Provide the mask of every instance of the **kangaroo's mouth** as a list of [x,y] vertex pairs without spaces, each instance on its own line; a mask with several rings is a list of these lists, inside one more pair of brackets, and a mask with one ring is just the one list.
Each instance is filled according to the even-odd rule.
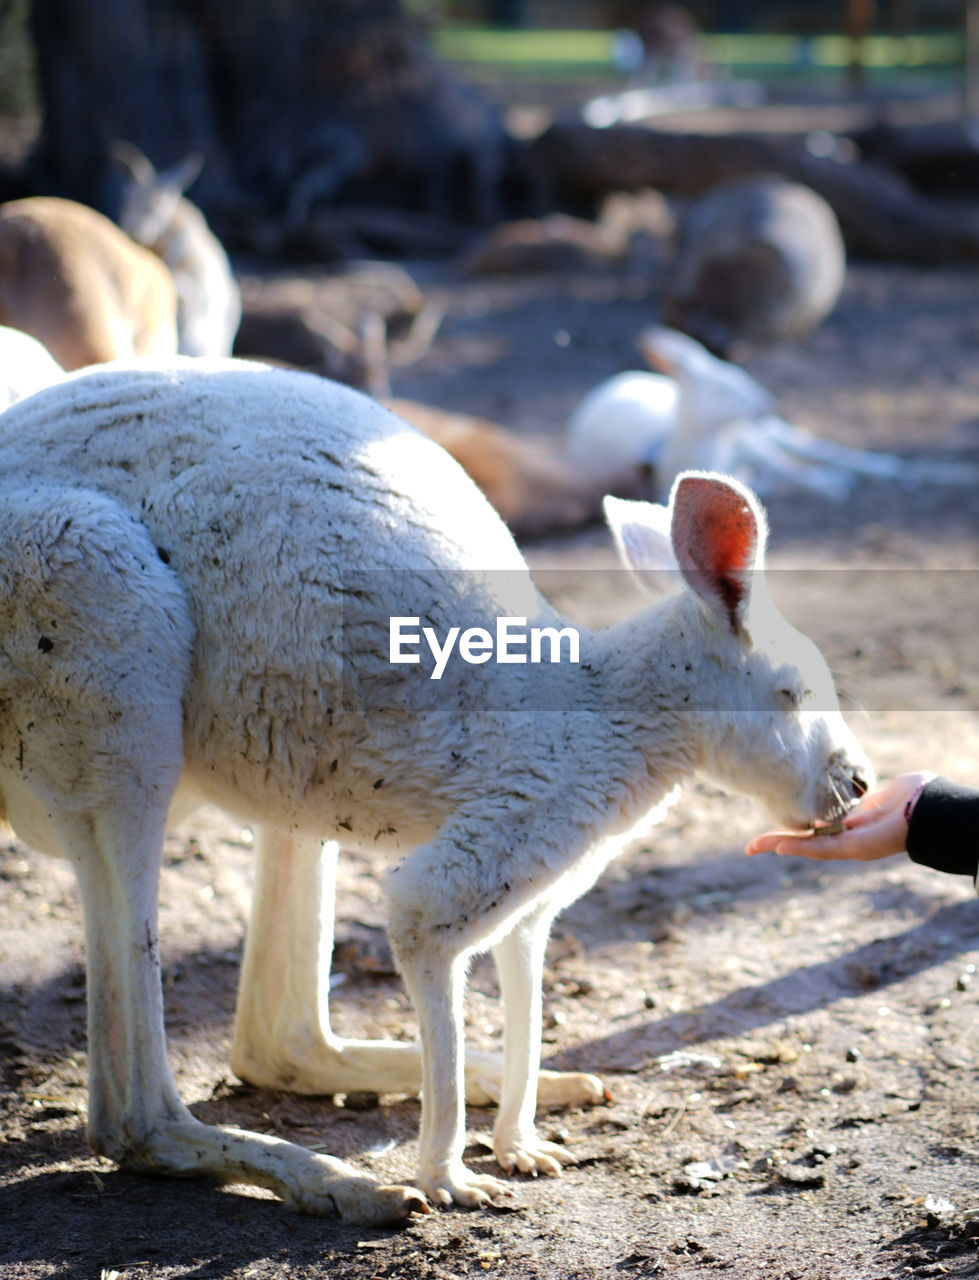
[[825,834],[839,834],[844,828],[844,818],[858,803],[860,799],[869,790],[869,783],[861,767],[846,761],[832,760],[827,770],[828,792],[828,805],[821,817],[810,824],[810,830]]

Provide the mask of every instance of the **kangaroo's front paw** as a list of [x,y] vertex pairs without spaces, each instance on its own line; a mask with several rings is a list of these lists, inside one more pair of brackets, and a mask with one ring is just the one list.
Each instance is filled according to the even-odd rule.
[[416,1214],[429,1214],[431,1209],[423,1193],[418,1188],[402,1185],[380,1185],[369,1178],[357,1175],[323,1187],[296,1187],[285,1198],[288,1206],[302,1212],[322,1214],[332,1211],[343,1220],[362,1226],[394,1225]]
[[597,1076],[584,1073],[541,1070],[538,1081],[538,1105],[545,1110],[596,1104],[611,1101],[611,1093]]
[[533,1176],[540,1174],[555,1176],[561,1173],[563,1166],[577,1163],[576,1157],[564,1147],[540,1139],[534,1131],[527,1133],[511,1130],[494,1132],[494,1152],[499,1165],[509,1174],[515,1170]]
[[433,1203],[445,1206],[454,1203],[471,1208],[483,1207],[501,1196],[512,1196],[513,1191],[496,1177],[473,1174],[461,1160],[455,1160],[428,1173],[423,1168],[418,1179],[419,1184]]

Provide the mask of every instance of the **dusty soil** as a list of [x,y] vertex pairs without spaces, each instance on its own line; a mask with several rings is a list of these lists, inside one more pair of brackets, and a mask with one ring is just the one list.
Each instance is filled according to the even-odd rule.
[[[979,906],[969,883],[918,868],[902,857],[863,867],[745,859],[742,844],[764,819],[752,804],[696,783],[650,839],[638,844],[557,924],[548,954],[544,1061],[601,1073],[615,1098],[607,1107],[541,1116],[542,1129],[575,1150],[580,1163],[558,1180],[513,1180],[514,1197],[490,1212],[442,1211],[390,1233],[295,1216],[261,1193],[121,1173],[86,1149],[83,939],[77,894],[68,867],[8,843],[0,857],[0,1275],[91,1280],[113,1270],[127,1277],[534,1277],[668,1276],[853,1280],[979,1274],[979,1129],[975,1046],[979,1027]],[[864,483],[843,509],[798,494],[770,503],[775,597],[823,646],[844,690],[847,713],[883,775],[926,766],[968,782],[979,777],[979,589],[979,494],[968,488],[900,491]],[[769,348],[747,364],[781,396],[785,415],[843,442],[979,461],[979,269],[924,271],[854,264],[838,311],[808,342]],[[411,1178],[419,1108],[412,1098],[354,1110],[341,1099],[297,1099],[237,1085],[225,1063],[251,875],[249,833],[208,811],[169,837],[161,890],[170,1056],[182,1095],[201,1118],[261,1129],[348,1157],[387,1180]],[[604,376],[634,366],[633,335],[656,314],[656,277],[626,270],[475,284],[427,266],[416,277],[449,307],[443,331],[423,364],[396,379],[395,393],[492,416],[518,429],[558,431],[577,398]],[[334,1015],[342,1032],[411,1037],[414,1020],[384,944],[379,865],[362,854],[343,859]],[[609,620],[630,603],[601,529],[527,548],[546,591],[576,617]],[[473,1044],[499,1042],[492,966],[476,963],[467,1017]],[[471,1163],[487,1170],[491,1111],[469,1110]]]

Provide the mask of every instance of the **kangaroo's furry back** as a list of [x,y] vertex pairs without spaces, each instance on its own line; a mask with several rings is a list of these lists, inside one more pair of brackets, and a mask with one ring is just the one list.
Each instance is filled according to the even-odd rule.
[[[196,639],[185,713],[188,769],[204,792],[245,820],[251,797],[279,795],[284,820],[300,796],[321,795],[324,826],[336,822],[336,791],[371,773],[373,755],[423,756],[427,738],[435,772],[415,769],[420,789],[402,809],[416,808],[427,823],[432,802],[423,799],[462,732],[446,681],[436,698],[422,672],[389,663],[387,625],[390,616],[417,616],[443,634],[457,621],[492,626],[496,616],[546,613],[512,537],[474,484],[446,453],[367,397],[316,377],[232,361],[176,360],[107,369],[73,377],[8,410],[0,440],[0,477],[15,477],[18,490],[59,486],[109,497],[144,529],[187,593]],[[383,794],[364,796],[365,829],[400,799],[391,781]],[[18,554],[0,535],[0,562]],[[344,767],[331,776],[330,764],[340,756]],[[352,748],[369,737],[371,748]]]
[[[132,361],[80,373],[9,414],[0,444],[0,474],[56,476],[110,493],[161,534],[202,537],[194,525],[197,515],[238,502],[240,524],[274,513],[285,490],[303,533],[315,525],[319,552],[332,545],[360,567],[420,568],[432,559],[434,545],[442,562],[461,568],[525,569],[524,561],[501,521],[467,476],[444,451],[365,395],[319,377],[237,360],[174,358],[161,361]],[[392,515],[414,511],[413,536],[393,538]],[[193,515],[182,515],[193,497]]]

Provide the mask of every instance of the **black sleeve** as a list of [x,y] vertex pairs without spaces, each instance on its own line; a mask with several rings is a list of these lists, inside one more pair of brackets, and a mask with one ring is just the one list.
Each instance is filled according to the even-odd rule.
[[979,790],[954,783],[942,778],[935,778],[925,786],[913,809],[907,837],[907,852],[913,861],[946,873],[968,875],[976,879],[979,866]]

